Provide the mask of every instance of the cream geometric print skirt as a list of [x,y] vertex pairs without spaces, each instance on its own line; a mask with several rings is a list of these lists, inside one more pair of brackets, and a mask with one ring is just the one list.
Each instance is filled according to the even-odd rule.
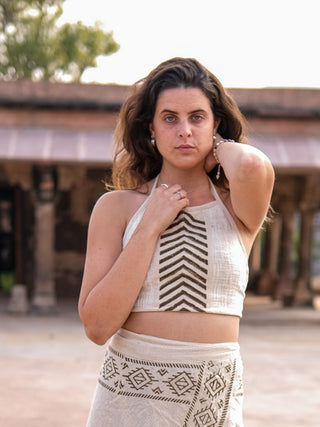
[[108,342],[107,351],[100,374],[89,416],[87,427],[187,427],[191,426],[212,427],[242,427],[242,400],[243,396],[242,373],[243,369],[238,343],[207,344],[176,341],[138,334],[121,329]]

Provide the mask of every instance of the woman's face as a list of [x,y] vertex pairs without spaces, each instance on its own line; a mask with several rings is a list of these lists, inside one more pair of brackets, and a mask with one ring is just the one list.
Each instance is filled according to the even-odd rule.
[[163,164],[168,163],[175,167],[183,169],[189,169],[203,164],[205,158],[212,148],[213,142],[213,137],[219,125],[219,121],[214,119],[209,100],[200,88],[180,87],[162,91],[159,95],[153,120],[150,126],[151,137],[155,138],[158,149],[163,158]]

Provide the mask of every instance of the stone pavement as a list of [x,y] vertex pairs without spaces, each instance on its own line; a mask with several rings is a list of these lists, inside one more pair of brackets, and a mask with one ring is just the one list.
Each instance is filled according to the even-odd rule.
[[[6,313],[6,302],[2,299],[0,303],[0,427],[80,427],[85,426],[87,416],[97,377],[104,354],[104,348],[95,345],[86,339],[77,314],[76,302],[59,302],[59,315],[51,317],[39,317],[31,315],[17,317]],[[245,396],[244,407],[245,427],[285,427],[320,426],[320,312],[309,308],[282,309],[277,303],[271,303],[265,299],[247,298],[241,326],[240,344],[245,368]]]

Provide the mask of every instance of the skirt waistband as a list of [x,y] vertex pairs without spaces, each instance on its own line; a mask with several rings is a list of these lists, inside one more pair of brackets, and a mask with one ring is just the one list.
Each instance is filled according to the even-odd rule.
[[171,360],[184,361],[200,361],[216,359],[222,360],[237,357],[240,353],[240,347],[238,342],[214,343],[205,343],[189,342],[166,339],[137,333],[122,328],[109,340],[109,346],[113,351],[118,352],[131,358],[151,359],[161,361]]

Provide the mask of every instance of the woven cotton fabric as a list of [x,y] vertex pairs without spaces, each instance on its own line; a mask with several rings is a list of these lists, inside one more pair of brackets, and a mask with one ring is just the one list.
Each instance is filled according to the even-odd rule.
[[134,333],[121,329],[109,342],[96,390],[88,421],[87,427],[176,427],[205,426],[242,427],[242,399],[243,395],[242,376],[242,364],[238,343],[206,344],[168,340]]
[[[223,203],[210,180],[212,190],[215,200],[200,206],[194,206],[184,209],[166,231],[159,237],[151,264],[141,290],[132,311],[136,312],[147,311],[182,311],[215,313],[242,316],[243,304],[248,278],[248,258],[238,229],[231,215]],[[128,225],[123,238],[123,246],[126,245],[142,217],[148,203],[150,195],[134,215]],[[157,184],[157,178],[151,193]]]

